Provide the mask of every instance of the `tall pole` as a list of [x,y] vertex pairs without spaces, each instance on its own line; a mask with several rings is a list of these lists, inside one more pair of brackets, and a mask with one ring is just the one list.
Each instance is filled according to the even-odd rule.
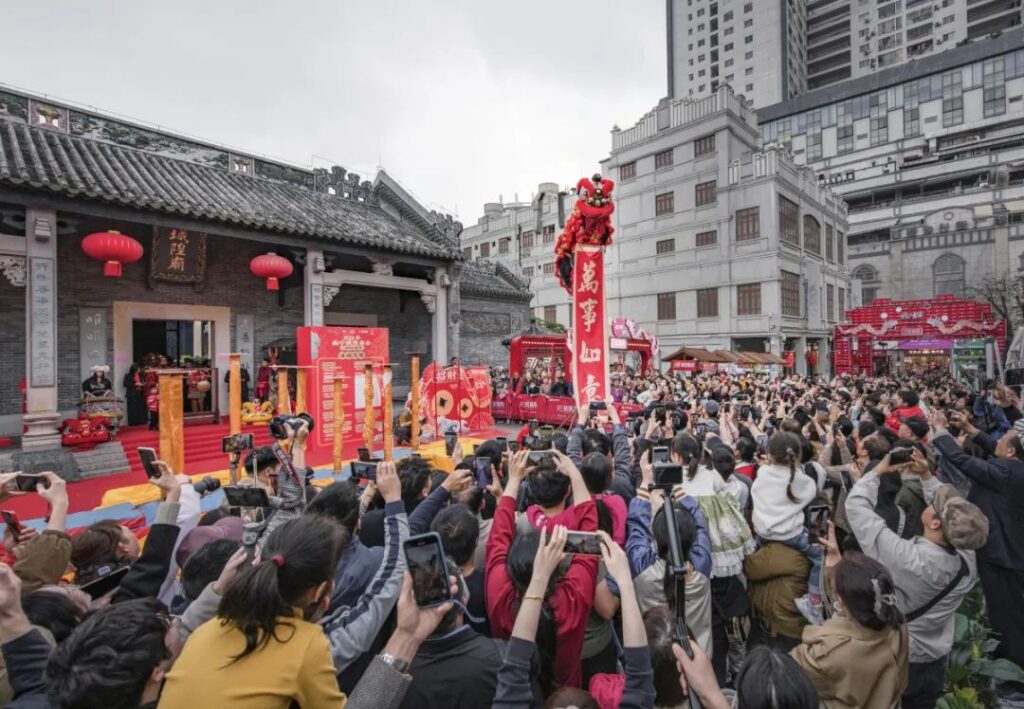
[[393,412],[392,389],[392,368],[390,364],[384,365],[383,382],[383,399],[382,403],[383,419],[383,452],[385,461],[391,461],[393,452]]
[[334,412],[333,425],[333,460],[334,472],[336,476],[341,474],[342,470],[344,435],[343,383],[339,371],[335,369],[333,381],[333,408]]
[[420,418],[419,414],[420,402],[420,360],[418,354],[413,354],[411,364],[411,414],[412,418],[411,429],[411,446],[413,450],[418,450],[420,435]]
[[277,414],[291,413],[291,403],[288,384],[288,374],[287,369],[281,368],[277,369],[278,389]]
[[229,408],[230,434],[235,435],[241,433],[241,407],[242,403],[241,388],[241,373],[240,354],[229,354]]
[[307,370],[303,368],[296,369],[296,414],[307,413],[306,397]]
[[169,465],[175,474],[184,473],[184,450],[183,417],[184,408],[183,393],[183,377],[179,374],[168,374],[160,373],[158,381],[159,409],[159,424],[160,458]]
[[373,376],[373,365],[367,362],[364,366],[364,427],[363,436],[366,447],[372,452],[374,451],[375,425],[374,397]]

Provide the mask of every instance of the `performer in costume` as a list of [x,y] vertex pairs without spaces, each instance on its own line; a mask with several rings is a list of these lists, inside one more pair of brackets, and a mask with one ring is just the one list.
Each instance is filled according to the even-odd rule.
[[113,389],[112,383],[107,376],[110,370],[109,366],[103,365],[96,365],[90,368],[92,375],[82,383],[82,388],[83,394],[98,396],[102,396]]

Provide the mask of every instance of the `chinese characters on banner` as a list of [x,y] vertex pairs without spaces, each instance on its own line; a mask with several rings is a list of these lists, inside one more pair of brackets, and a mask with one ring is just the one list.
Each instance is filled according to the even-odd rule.
[[375,447],[382,445],[383,421],[381,404],[383,365],[388,362],[388,330],[382,328],[304,327],[297,329],[299,366],[311,367],[307,376],[307,408],[317,422],[311,438],[311,448],[316,452],[333,450],[334,401],[333,384],[335,377],[341,377],[343,384],[343,404],[344,418],[343,428],[345,456],[351,455],[361,445],[366,405],[364,366],[367,362],[374,364],[373,401],[371,405],[376,410]]
[[603,249],[593,246],[579,246],[576,251],[573,274],[572,365],[577,406],[587,406],[591,401],[609,401],[607,319],[605,309]]
[[491,408],[492,393],[490,373],[488,367],[440,367],[432,363],[424,371],[421,381],[420,413],[426,420],[421,429],[422,434],[428,437],[436,437],[456,424],[460,433],[476,432],[492,428],[494,424]]
[[205,280],[206,262],[206,234],[193,232],[175,228],[154,227],[151,255],[151,277],[157,280],[181,283],[201,283]]

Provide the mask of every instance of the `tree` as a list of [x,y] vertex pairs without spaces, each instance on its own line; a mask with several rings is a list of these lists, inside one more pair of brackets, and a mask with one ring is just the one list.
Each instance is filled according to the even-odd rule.
[[978,285],[970,286],[966,289],[968,295],[984,301],[990,304],[997,316],[1005,320],[1007,328],[1007,343],[1012,342],[1015,329],[1024,323],[1024,277],[1010,273],[998,274],[990,274],[985,276]]

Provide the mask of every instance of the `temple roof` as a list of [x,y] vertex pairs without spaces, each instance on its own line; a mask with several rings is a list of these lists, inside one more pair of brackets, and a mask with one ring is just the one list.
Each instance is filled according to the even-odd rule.
[[463,296],[479,296],[503,299],[509,298],[528,302],[532,297],[529,287],[529,283],[499,262],[484,260],[479,260],[464,263],[459,280],[460,286],[460,291]]

